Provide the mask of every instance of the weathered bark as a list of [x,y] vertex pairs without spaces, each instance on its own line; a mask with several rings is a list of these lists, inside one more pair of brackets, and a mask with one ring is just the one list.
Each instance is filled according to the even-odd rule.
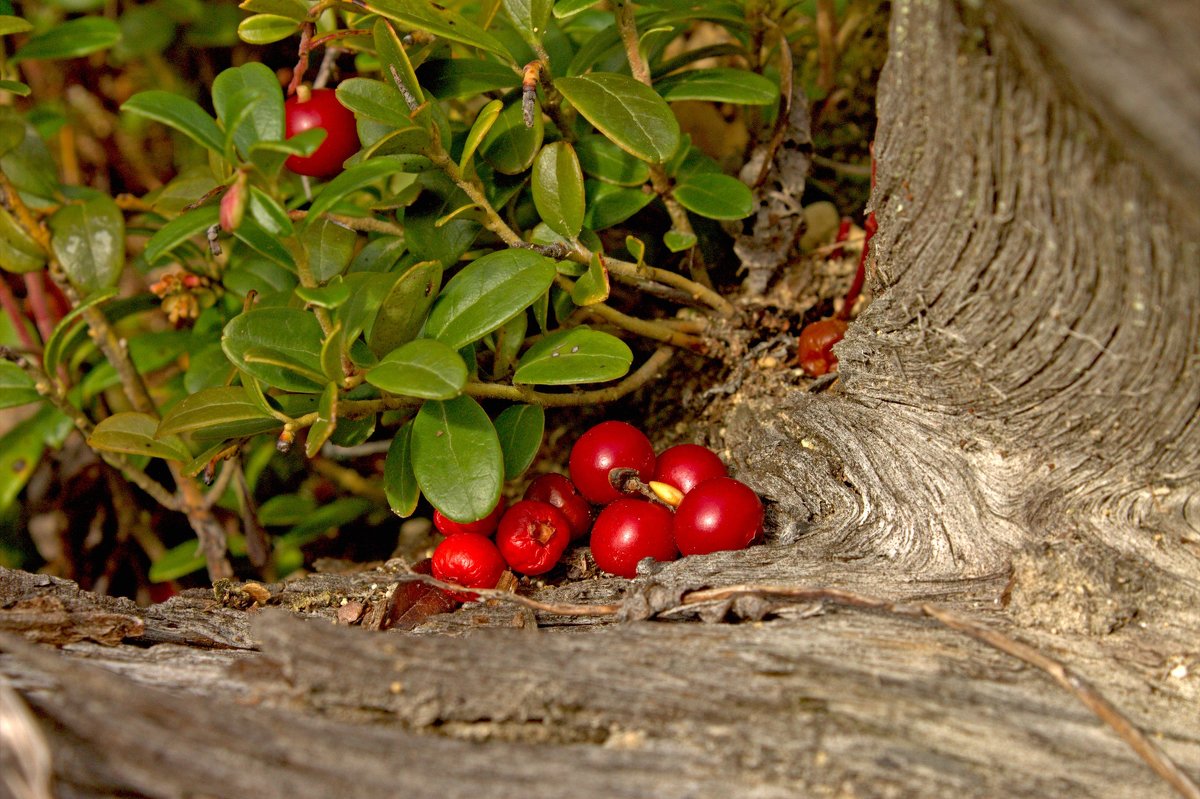
[[[749,582],[838,587],[905,603],[934,602],[1049,652],[1089,679],[1195,779],[1200,778],[1200,587],[1200,274],[1199,21],[1191,3],[1092,2],[896,0],[881,100],[873,271],[875,298],[840,347],[841,380],[823,395],[794,392],[783,405],[755,399],[753,374],[730,404],[725,433],[745,478],[770,498],[775,545],[676,562],[636,581],[591,580],[540,593],[549,601],[612,602],[633,591],[628,607],[664,610],[688,588]],[[464,796],[1168,796],[1173,792],[1112,731],[1043,673],[925,617],[823,604],[735,606],[763,622],[698,625],[689,610],[624,624],[475,606],[408,632],[371,633],[332,626],[341,598],[378,606],[395,575],[383,570],[352,576],[315,576],[270,590],[273,609],[240,610],[193,594],[149,610],[80,593],[71,584],[0,571],[0,629],[67,646],[60,652],[0,637],[0,671],[40,720],[61,795]]]

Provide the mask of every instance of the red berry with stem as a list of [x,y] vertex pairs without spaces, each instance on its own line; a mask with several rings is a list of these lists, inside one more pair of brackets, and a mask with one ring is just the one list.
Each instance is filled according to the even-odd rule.
[[541,475],[534,480],[525,491],[524,498],[547,503],[557,508],[569,522],[572,540],[584,537],[591,527],[592,517],[590,506],[572,482],[561,474],[549,473]]
[[831,352],[833,346],[842,340],[848,326],[846,322],[838,318],[828,318],[811,323],[802,330],[799,339],[797,356],[803,370],[811,377],[818,377],[836,369],[838,362],[837,356]]
[[658,561],[674,561],[679,555],[674,538],[672,512],[662,505],[638,499],[621,498],[602,509],[593,526],[591,538],[591,550],[597,565],[606,572],[629,578],[636,577],[637,563],[648,557]]
[[692,488],[710,478],[728,476],[728,470],[718,455],[708,448],[695,444],[680,444],[667,449],[657,456],[653,480],[675,486],[686,495]]
[[289,98],[285,104],[285,133],[288,138],[316,127],[326,130],[326,138],[310,156],[290,156],[284,164],[295,174],[321,178],[332,177],[342,171],[344,161],[359,150],[360,146],[354,114],[340,103],[333,89],[314,89],[307,100],[302,100],[300,94]]
[[[476,534],[466,533],[448,537],[439,544],[433,553],[431,568],[433,576],[437,579],[470,588],[495,588],[507,567],[497,547],[489,538]],[[455,594],[460,601],[471,601],[478,597],[472,593]]]
[[523,500],[514,504],[505,514],[501,520],[496,536],[497,545],[502,556],[513,570],[528,575],[538,575],[547,572],[557,564],[566,548],[571,536],[569,521],[558,509],[548,503],[531,500]]
[[763,525],[763,509],[761,501],[755,492],[740,481],[727,477],[716,477],[701,483],[686,495],[675,512],[674,524],[675,542],[683,555],[705,554],[723,550],[735,550],[745,548],[761,533]]
[[436,529],[445,536],[449,536],[467,533],[489,536],[495,531],[505,511],[507,503],[502,496],[493,511],[483,518],[472,522],[457,522],[444,515],[440,511],[435,509],[433,516],[433,523]]
[[652,479],[655,463],[653,446],[645,435],[630,424],[617,421],[605,421],[591,428],[578,439],[572,449],[569,460],[569,468],[571,479],[585,498],[594,503],[603,504],[618,499],[624,495],[610,482],[609,475],[614,468],[633,468],[644,483]]

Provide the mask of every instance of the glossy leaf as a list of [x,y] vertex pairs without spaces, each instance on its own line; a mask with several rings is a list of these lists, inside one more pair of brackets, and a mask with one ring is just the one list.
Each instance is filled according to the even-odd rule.
[[534,344],[522,357],[513,378],[514,383],[545,385],[563,385],[604,381],[618,378],[626,374],[632,362],[632,352],[624,342],[612,335],[582,325],[550,334]]
[[722,174],[705,173],[692,175],[684,182],[676,186],[673,191],[674,198],[688,210],[707,218],[723,220],[738,220],[747,216],[754,210],[754,199],[750,188],[736,178]]
[[667,102],[690,100],[752,105],[768,105],[779,99],[779,89],[772,81],[758,74],[745,70],[729,68],[707,68],[678,73],[655,81],[654,88]]
[[540,44],[545,36],[550,20],[554,4],[553,0],[503,0],[503,6],[524,39],[532,44]]
[[577,237],[582,227],[585,213],[585,193],[583,176],[579,161],[570,143],[559,141],[544,146],[533,165],[532,192],[535,205],[543,221],[555,232],[569,239]]
[[269,14],[255,14],[243,20],[238,27],[238,35],[241,40],[253,45],[261,45],[268,44],[288,38],[299,30],[301,23],[293,18]]
[[465,523],[481,519],[493,510],[499,498],[504,476],[503,452],[493,424],[479,404],[467,395],[446,401],[431,400],[424,403],[413,422],[411,461],[417,482],[426,498],[447,517]]
[[316,421],[310,427],[306,438],[305,451],[307,457],[312,458],[316,456],[325,442],[329,440],[337,425],[338,388],[335,383],[329,382],[322,393],[317,412],[318,416]]
[[[152,563],[147,576],[152,584],[166,582],[180,578],[201,570],[206,567],[206,560],[202,552],[198,541],[193,539],[168,549]],[[229,554],[239,557],[246,555],[245,538],[240,535],[229,535],[228,540]]]
[[671,252],[681,252],[695,246],[697,242],[697,236],[693,233],[687,232],[683,232],[672,229],[666,232],[663,237],[664,243]]
[[419,339],[410,342],[389,353],[380,360],[379,364],[367,371],[365,378],[368,383],[393,394],[429,399],[450,399],[460,394],[467,382],[468,374],[466,365],[456,350],[439,341],[431,339]]
[[420,497],[420,490],[411,463],[411,442],[413,423],[409,422],[400,427],[390,445],[386,456],[384,468],[384,491],[390,507],[395,514],[402,517],[408,517],[414,512]]
[[308,256],[309,269],[314,280],[323,283],[344,272],[353,258],[357,235],[354,231],[328,218],[322,218],[308,225],[301,236],[301,241]]
[[623,186],[639,186],[649,181],[650,169],[646,163],[632,156],[603,136],[594,134],[581,137],[575,144],[576,153],[584,172],[591,177],[607,182]]
[[224,328],[222,342],[224,351],[234,365],[270,386],[292,391],[315,393],[324,389],[320,356],[323,337],[320,325],[313,314],[302,310],[284,307],[255,308],[232,319]]
[[386,82],[364,78],[351,78],[340,83],[337,89],[337,99],[346,107],[360,115],[379,121],[397,128],[406,128],[412,125],[409,110],[402,95],[390,81]]
[[228,126],[247,98],[254,97],[247,124],[238,125],[233,138],[238,148],[243,154],[248,155],[252,146],[259,141],[276,141],[284,139],[284,100],[278,78],[270,68],[259,62],[250,62],[241,66],[224,70],[214,80],[212,90],[213,103],[218,117]]
[[278,236],[269,232],[251,217],[246,217],[234,232],[234,236],[253,250],[293,273],[296,271],[295,260],[292,254]]
[[329,309],[337,308],[349,300],[351,293],[350,289],[338,279],[334,279],[328,285],[313,287],[297,286],[294,290],[296,296],[309,305]]
[[169,409],[159,424],[156,435],[160,437],[178,434],[189,434],[198,439],[216,439],[239,438],[282,428],[282,422],[265,412],[246,393],[241,386],[224,386],[205,389],[185,397]]
[[515,404],[505,409],[496,419],[494,424],[504,456],[505,480],[512,480],[524,473],[532,463],[540,448],[544,432],[545,412],[541,406],[526,404]]
[[111,289],[92,296],[80,303],[58,322],[44,346],[42,358],[44,371],[52,375],[56,373],[63,358],[71,349],[75,329],[86,330],[86,326],[77,328],[75,323],[88,308],[94,307],[116,295],[116,291]]
[[70,430],[74,429],[70,419],[51,406],[45,405],[32,416],[0,436],[0,474],[5,476],[0,482],[0,513],[8,511],[40,463],[47,445],[59,445]]
[[156,437],[158,420],[149,414],[133,412],[122,412],[111,415],[100,421],[86,441],[92,449],[161,458],[186,463],[193,457],[180,437],[171,435]]
[[159,122],[177,130],[218,155],[223,153],[223,136],[215,121],[197,103],[171,92],[154,90],[136,94],[121,106],[122,111],[142,116]]
[[520,101],[511,104],[503,110],[481,145],[480,154],[500,173],[510,175],[523,173],[530,168],[542,144],[544,133],[544,124],[541,113],[533,115],[533,127],[526,127]]
[[474,154],[497,120],[503,108],[503,103],[499,100],[492,100],[479,111],[465,141],[459,167],[464,173],[471,167]]
[[442,278],[442,267],[438,261],[425,261],[412,266],[396,280],[380,304],[367,338],[368,344],[375,353],[381,356],[415,339],[424,325],[430,309],[437,298]]
[[432,308],[426,326],[426,335],[440,340],[455,349],[478,340],[533,304],[553,283],[556,272],[554,262],[532,251],[512,249],[486,254],[465,267],[449,281]]
[[34,380],[18,365],[9,361],[0,361],[0,408],[14,407],[40,400],[41,396],[36,392]]
[[0,16],[0,36],[27,32],[33,29],[33,25],[22,17],[7,15]]
[[368,11],[398,22],[405,28],[420,30],[445,39],[488,51],[507,60],[511,58],[502,43],[492,35],[465,17],[451,10],[424,0],[367,0],[361,4]]
[[571,298],[576,305],[582,307],[603,302],[608,299],[610,292],[610,282],[607,268],[599,252],[594,252],[589,262],[588,270],[578,278],[571,291]]
[[147,263],[153,265],[180,245],[194,237],[203,234],[206,230],[219,222],[219,205],[211,204],[185,212],[169,222],[157,231],[147,243],[142,255]]
[[69,280],[79,293],[84,296],[113,287],[118,280],[125,263],[125,231],[124,216],[113,200],[106,196],[96,196],[84,202],[64,205],[49,218],[53,250]]
[[[373,38],[382,67],[381,71],[385,79],[394,81],[398,78],[406,94],[404,107],[412,112],[414,103],[419,105],[425,98],[421,84],[418,80],[406,49],[392,25],[385,19],[378,19],[373,28]],[[414,122],[427,130],[433,124],[428,111],[420,113],[414,117]]]
[[587,9],[597,4],[600,0],[558,0],[554,5],[553,12],[554,16],[559,19],[566,19]]
[[8,92],[22,97],[27,96],[32,92],[31,87],[22,82],[13,80],[0,80],[0,91]]
[[294,232],[294,227],[285,209],[271,196],[257,187],[251,186],[248,209],[252,217],[268,232],[283,237],[291,236]]
[[322,214],[326,212],[346,196],[367,186],[387,175],[405,171],[411,166],[412,161],[405,156],[385,156],[371,159],[350,167],[324,186],[311,205],[304,224],[311,224]]
[[300,0],[243,0],[239,7],[243,10],[253,14],[268,14],[290,18],[298,22],[306,21],[308,10],[307,5]]
[[32,37],[9,58],[11,62],[35,59],[65,59],[79,57],[111,47],[120,40],[120,28],[114,21],[99,16],[89,16],[61,22]]
[[645,161],[656,164],[664,163],[678,148],[680,137],[679,124],[666,102],[649,87],[628,76],[614,73],[592,73],[587,75],[556,79],[554,85],[591,124],[624,150]]
[[0,268],[10,272],[23,273],[38,271],[45,266],[46,256],[43,250],[6,209],[0,206]]
[[590,230],[599,231],[624,221],[642,209],[654,199],[654,195],[639,190],[593,181],[586,181],[586,192],[589,199],[584,224]]
[[372,505],[372,501],[359,497],[342,497],[331,502],[319,506],[278,539],[278,546],[283,547],[298,547],[314,541],[330,532],[355,520],[368,510]]

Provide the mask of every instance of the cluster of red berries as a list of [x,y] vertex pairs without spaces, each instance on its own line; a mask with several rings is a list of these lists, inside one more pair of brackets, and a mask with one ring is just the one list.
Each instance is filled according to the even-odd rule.
[[[714,452],[696,444],[672,446],[657,456],[647,436],[626,422],[607,421],[590,428],[573,446],[569,460],[570,479],[560,474],[544,474],[533,480],[521,500],[508,507],[503,497],[491,515],[471,523],[454,522],[435,510],[434,525],[446,538],[435,550],[431,564],[434,577],[470,588],[494,588],[507,568],[525,575],[540,575],[555,567],[570,543],[589,536],[593,559],[603,571],[629,578],[635,577],[638,563],[646,558],[667,562],[680,556],[745,548],[762,534],[764,508],[754,490],[729,476],[725,465]],[[592,504],[602,506],[593,521]]]

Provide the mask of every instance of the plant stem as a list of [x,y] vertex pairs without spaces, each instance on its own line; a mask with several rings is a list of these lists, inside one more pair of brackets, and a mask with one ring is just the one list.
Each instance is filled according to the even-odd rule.
[[673,356],[673,348],[662,345],[639,368],[614,385],[604,388],[574,393],[554,394],[536,391],[525,387],[473,382],[468,384],[464,393],[479,399],[498,399],[535,404],[545,407],[569,407],[589,405],[617,400],[645,385],[657,376]]

